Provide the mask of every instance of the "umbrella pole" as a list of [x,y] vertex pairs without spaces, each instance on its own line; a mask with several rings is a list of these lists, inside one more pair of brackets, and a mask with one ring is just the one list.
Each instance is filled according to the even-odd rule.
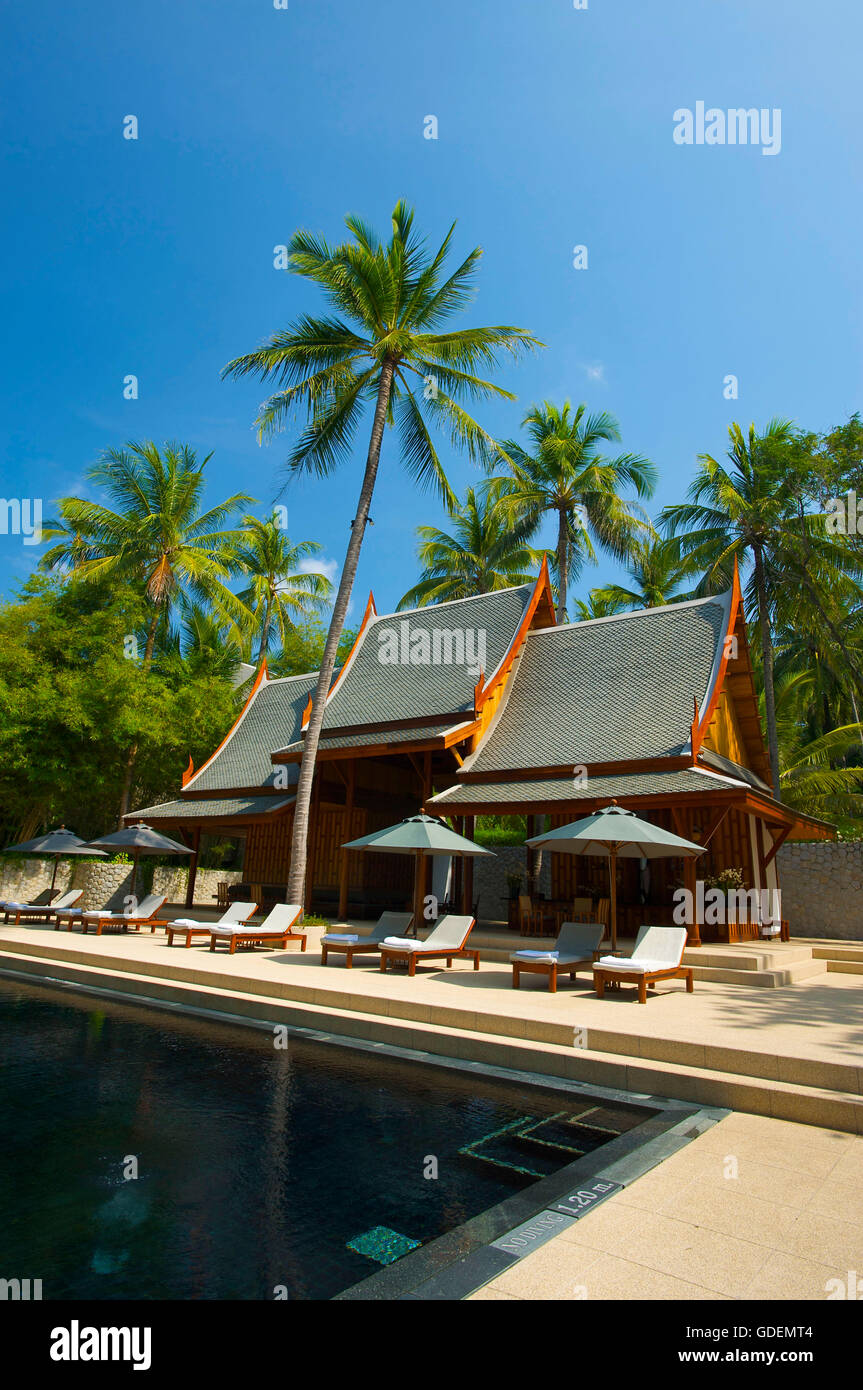
[[617,846],[611,846],[609,855],[610,873],[610,912],[611,934],[611,944],[612,954],[617,948],[616,896],[616,874]]
[[414,937],[418,937],[419,926],[422,919],[424,866],[424,858],[421,852],[417,851],[415,858],[414,903],[414,916],[413,933]]

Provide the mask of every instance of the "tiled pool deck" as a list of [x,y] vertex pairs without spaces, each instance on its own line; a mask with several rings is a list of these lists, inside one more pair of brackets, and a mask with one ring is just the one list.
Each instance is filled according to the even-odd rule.
[[863,1270],[863,1139],[823,1129],[734,1113],[469,1297],[484,1300],[641,1300],[826,1300],[839,1284],[847,1291]]

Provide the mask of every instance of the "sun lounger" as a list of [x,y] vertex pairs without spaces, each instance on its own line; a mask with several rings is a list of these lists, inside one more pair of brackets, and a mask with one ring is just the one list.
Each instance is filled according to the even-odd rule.
[[520,974],[525,973],[545,974],[548,979],[548,990],[556,993],[558,972],[568,973],[571,980],[575,980],[577,969],[591,966],[600,954],[600,943],[604,930],[603,924],[578,922],[564,922],[554,945],[547,951],[518,950],[510,956],[513,973],[512,986],[520,989]]
[[190,947],[194,937],[210,937],[214,929],[232,925],[243,925],[257,910],[257,903],[251,902],[235,901],[229,906],[217,923],[196,921],[192,919],[177,919],[166,924],[167,944],[172,947],[175,936],[185,937],[185,947]]
[[132,913],[117,913],[108,911],[84,912],[81,916],[82,929],[85,934],[91,926],[97,935],[101,935],[105,929],[139,930],[141,925],[149,925],[152,933],[157,927],[165,925],[164,921],[157,919],[157,915],[167,899],[167,895],[149,894]]
[[69,908],[83,896],[83,889],[75,889],[68,891],[58,898],[55,893],[50,894],[52,898],[56,898],[56,907],[48,903],[40,904],[35,901],[29,904],[17,904],[7,903],[4,920],[8,921],[10,916],[14,917],[14,925],[18,925],[22,921],[42,920],[48,922],[56,912]]
[[237,946],[285,946],[288,940],[300,940],[302,952],[306,950],[306,933],[292,931],[302,912],[302,906],[295,904],[276,904],[260,926],[216,926],[211,929],[210,949],[215,950],[219,941],[227,943],[231,954],[235,953]]
[[8,922],[10,915],[29,909],[36,910],[49,907],[59,896],[60,890],[49,888],[42,891],[31,900],[24,901],[14,900],[0,900],[0,909],[4,914],[4,921]]
[[648,988],[653,988],[659,979],[685,978],[687,992],[693,992],[692,969],[681,964],[687,938],[687,929],[683,927],[641,926],[632,956],[628,958],[601,957],[594,966],[594,983],[598,997],[602,998],[606,984],[635,983],[638,988],[638,1003],[646,1003]]
[[351,968],[354,954],[379,954],[384,938],[407,933],[413,920],[413,914],[408,912],[402,913],[385,911],[368,934],[329,932],[321,938],[321,964],[326,965],[329,954],[344,955],[346,968]]
[[425,941],[392,937],[381,943],[380,970],[385,972],[389,964],[407,964],[409,976],[414,976],[417,962],[444,958],[446,967],[450,968],[454,957],[473,959],[474,970],[479,970],[479,951],[465,946],[475,923],[475,917],[447,915],[442,918]]

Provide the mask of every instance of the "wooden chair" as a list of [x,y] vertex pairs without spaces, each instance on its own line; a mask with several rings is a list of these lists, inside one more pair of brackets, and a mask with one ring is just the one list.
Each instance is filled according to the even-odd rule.
[[520,989],[520,977],[522,973],[534,973],[547,975],[549,992],[556,992],[559,972],[566,974],[575,982],[577,970],[591,966],[600,953],[599,946],[603,930],[600,923],[564,922],[554,945],[548,952],[518,951],[509,956],[513,972],[512,988]]
[[414,976],[417,960],[426,961],[445,958],[447,968],[451,967],[453,958],[472,958],[475,972],[479,970],[479,950],[467,947],[466,943],[475,924],[475,918],[464,916],[448,916],[440,919],[435,928],[425,942],[391,939],[391,944],[384,943],[381,948],[380,970],[386,972],[388,964],[407,964],[409,976]]
[[605,984],[637,983],[639,1004],[646,1004],[648,988],[654,988],[656,981],[673,978],[684,978],[687,992],[693,992],[693,976],[691,967],[682,966],[682,958],[687,942],[687,927],[644,926],[639,930],[632,956],[628,958],[601,957],[594,966],[594,984],[598,998],[604,997]]
[[326,966],[329,954],[344,954],[346,968],[351,969],[354,955],[371,954],[379,955],[383,941],[388,936],[408,933],[413,921],[414,912],[405,912],[401,913],[385,911],[369,934],[361,936],[357,933],[327,932],[321,939],[321,964]]
[[271,910],[260,926],[215,926],[211,931],[210,950],[215,951],[218,941],[228,942],[229,954],[234,954],[238,945],[253,947],[257,945],[273,947],[279,945],[284,948],[289,940],[300,940],[301,951],[305,953],[307,938],[305,933],[293,931],[293,927],[303,913],[303,906],[295,904],[277,904]]
[[519,928],[522,935],[533,935],[538,934],[535,909],[528,894],[519,894],[518,899],[518,912]]

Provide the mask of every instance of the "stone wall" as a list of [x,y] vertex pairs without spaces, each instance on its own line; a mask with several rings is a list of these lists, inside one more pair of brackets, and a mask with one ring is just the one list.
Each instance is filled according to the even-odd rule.
[[[83,896],[78,905],[86,910],[107,907],[122,911],[127,896],[131,894],[132,871],[130,866],[98,860],[62,860],[58,862],[55,886],[61,893],[70,888],[82,888]],[[51,885],[54,864],[52,860],[0,856],[0,899],[29,900]],[[184,903],[186,894],[188,867],[184,865],[155,868],[152,891],[167,894],[169,902]],[[237,882],[243,878],[239,871],[199,869],[196,880],[195,903],[202,906],[215,906],[218,881]],[[145,863],[142,859],[138,877],[138,897],[144,896],[148,876]]]
[[[496,857],[481,857],[474,861],[474,897],[479,899],[478,918],[487,921],[507,922],[509,890],[506,880],[506,874],[521,873],[523,880],[522,891],[526,891],[526,850],[524,846],[490,846]],[[539,891],[547,895],[551,893],[550,855],[544,852],[538,887]]]
[[789,922],[792,936],[855,940],[863,940],[863,842],[814,841],[791,843],[782,846],[777,856],[782,897],[782,914]]

